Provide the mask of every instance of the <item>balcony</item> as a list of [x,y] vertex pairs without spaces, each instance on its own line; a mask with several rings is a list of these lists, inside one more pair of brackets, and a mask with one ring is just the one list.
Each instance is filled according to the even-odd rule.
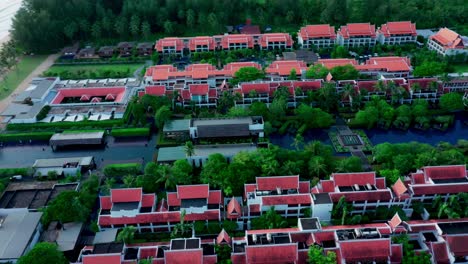
[[250,246],[259,245],[280,244],[287,244],[291,243],[291,239],[289,234],[285,233],[281,233],[273,234],[270,233],[266,234],[252,234],[247,236],[247,244]]

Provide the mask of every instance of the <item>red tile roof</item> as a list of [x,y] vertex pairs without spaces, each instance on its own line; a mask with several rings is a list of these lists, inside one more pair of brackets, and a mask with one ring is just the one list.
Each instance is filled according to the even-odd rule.
[[171,192],[173,193],[167,193],[167,204],[170,206],[180,206],[181,201],[180,200],[178,197],[176,192]]
[[97,255],[83,255],[83,264],[121,264],[121,256],[120,252],[115,254]]
[[141,202],[141,206],[144,207],[153,207],[155,204],[155,194],[143,194],[142,200]]
[[259,94],[264,94],[269,93],[270,89],[270,87],[268,83],[243,83],[239,86],[241,86],[241,90],[243,94],[247,94],[247,95],[253,90],[257,92]]
[[261,197],[263,206],[267,206],[286,205],[296,205],[300,204],[303,205],[307,205],[312,203],[312,199],[310,194],[290,194],[288,195],[264,196]]
[[322,180],[321,179],[320,184],[322,187],[323,192],[327,192],[326,193],[330,192],[334,192],[335,190],[335,186],[333,181],[331,180]]
[[234,219],[242,216],[242,209],[238,201],[233,197],[230,201],[227,206],[227,218],[232,219]]
[[189,86],[189,90],[192,96],[193,95],[207,95],[209,90],[209,85],[207,84],[190,84]]
[[190,221],[196,221],[215,220],[220,220],[220,210],[218,209],[215,209],[211,210],[207,210],[202,213],[198,214],[199,213],[186,214],[185,219],[185,220]]
[[388,223],[392,230],[395,230],[397,226],[399,226],[402,222],[401,218],[399,216],[397,212]]
[[80,98],[84,95],[88,96],[88,98],[95,97],[104,97],[110,94],[116,95],[115,96],[114,102],[121,102],[124,96],[126,91],[125,87],[88,87],[84,88],[62,88],[58,89],[58,93],[52,101],[51,104],[60,104],[64,98],[73,97],[78,97]]
[[189,43],[189,49],[192,51],[196,51],[197,47],[200,46],[207,46],[209,50],[214,50],[216,47],[214,40],[212,37],[204,36],[198,36],[200,37],[196,37],[190,38]]
[[275,61],[270,64],[266,69],[265,72],[268,74],[272,74],[282,76],[289,76],[292,69],[296,70],[297,75],[300,75],[302,71],[303,71],[307,70],[307,66],[305,62],[304,61],[294,60],[291,60],[287,61]]
[[110,196],[102,196],[98,197],[100,198],[100,207],[101,209],[110,210],[112,207],[112,202]]
[[223,228],[221,232],[218,235],[216,240],[217,244],[223,244],[225,243],[230,245],[231,243],[231,239],[227,232]]
[[284,233],[295,232],[300,231],[299,228],[295,227],[291,228],[283,228],[271,229],[253,230],[246,230],[246,235],[253,234],[265,234],[272,233],[270,234],[279,233]]
[[191,199],[208,198],[209,196],[209,185],[205,184],[202,184],[198,185],[178,185],[177,188],[177,194],[179,199]]
[[452,184],[436,184],[414,185],[410,185],[412,190],[413,190],[414,195],[433,194],[456,194],[462,192],[468,192],[468,185],[467,183],[459,184],[461,183]]
[[442,45],[443,49],[463,49],[464,47],[463,41],[460,35],[457,33],[447,28],[441,28],[435,35],[431,36],[430,35],[430,39],[435,41]]
[[409,58],[405,57],[375,57],[368,60],[365,64],[357,65],[354,67],[359,71],[375,71],[396,72],[407,72],[411,71],[411,66]]
[[447,166],[439,166],[423,167],[423,169],[427,177],[433,179],[448,179],[463,178],[467,177],[466,165],[451,165]]
[[390,190],[386,189],[382,190],[360,191],[342,192],[330,193],[330,197],[333,202],[338,202],[341,197],[344,196],[346,201],[350,202],[355,201],[388,201],[392,199],[392,195]]
[[111,189],[111,199],[112,203],[121,202],[140,202],[142,198],[142,188],[127,188],[123,189]]
[[331,69],[338,66],[352,65],[354,66],[358,65],[358,62],[354,59],[320,59],[316,62],[320,64],[321,64],[326,67],[326,68]]
[[300,176],[297,175],[293,176],[286,176],[264,177],[258,177],[256,178],[257,186],[257,190],[264,191],[272,191],[277,189],[277,187],[278,187],[284,190],[287,189],[299,189],[299,177]]
[[154,86],[146,86],[145,89],[145,94],[147,94],[157,96],[162,96],[166,94],[166,87],[163,85],[158,85]]
[[403,249],[401,244],[392,244],[391,247],[391,253],[392,251],[391,258],[391,263],[401,263],[403,258]]
[[308,181],[303,181],[299,182],[299,193],[310,193],[311,188],[310,187],[310,182]]
[[217,255],[212,255],[208,256],[204,255],[203,258],[203,264],[214,264],[218,263],[217,259]]
[[431,252],[436,262],[437,263],[444,264],[446,263],[447,264],[451,263],[449,259],[449,254],[447,246],[448,245],[444,242],[430,242],[429,244]]
[[210,192],[209,190],[208,204],[222,204],[222,197],[221,190],[211,190]]
[[302,27],[299,32],[299,34],[303,40],[306,40],[316,38],[326,38],[335,39],[336,37],[335,29],[334,27],[329,25],[330,24],[324,24],[320,25],[307,25],[306,27]]
[[247,263],[251,264],[260,263],[295,263],[298,259],[298,253],[296,244],[276,244],[278,245],[260,246],[246,246],[246,253]]
[[[438,79],[436,78],[420,78],[416,79],[408,79],[408,83],[411,88],[416,83],[422,88],[420,89],[425,89],[429,88],[431,83],[434,82],[438,82]],[[441,88],[441,84],[439,83],[440,88]]]
[[401,179],[398,179],[392,187],[392,189],[398,198],[398,196],[400,196],[406,192],[407,192],[407,189],[403,182],[402,183]]
[[369,260],[373,260],[384,259],[391,256],[391,240],[388,238],[384,239],[375,239],[347,241],[340,241],[340,245],[342,256],[346,261],[354,261],[363,260],[361,261]]
[[375,185],[376,181],[376,176],[375,172],[362,172],[358,173],[332,173],[331,178],[334,182],[335,186],[353,186],[354,184],[361,185],[367,185],[365,184]]
[[229,45],[230,43],[237,44],[246,43],[248,48],[253,48],[254,44],[253,36],[244,34],[239,34],[237,35],[226,35],[222,37],[221,46],[225,49],[229,49]]
[[468,254],[468,246],[467,248],[468,242],[468,235],[464,234],[464,235],[459,234],[461,235],[454,235],[446,236],[445,238],[449,246],[450,250],[450,252],[453,252],[455,256],[467,256]]
[[140,259],[155,258],[157,255],[158,247],[139,247],[138,258]]
[[159,39],[156,44],[155,49],[159,52],[163,52],[163,48],[166,47],[175,47],[176,51],[182,51],[184,47],[184,44],[182,39],[174,37],[169,37],[167,38]]
[[253,204],[249,205],[249,208],[250,212],[255,213],[259,213],[260,211],[260,204]]
[[246,198],[246,194],[248,193],[255,192],[255,191],[257,187],[257,185],[255,184],[244,184],[244,198]]
[[293,45],[293,41],[291,37],[288,33],[268,33],[266,34],[260,35],[258,42],[261,47],[266,48],[268,47],[271,42],[278,42],[285,43],[287,47],[291,47]]
[[257,35],[261,34],[260,27],[257,25],[246,25],[242,27],[240,31],[241,34]]
[[187,263],[194,264],[202,264],[203,262],[203,250],[201,249],[187,249],[183,250],[166,250],[165,253],[165,263],[178,264],[189,264]]
[[406,35],[411,34],[409,35],[416,36],[417,34],[416,29],[416,25],[410,21],[401,21],[397,22],[387,22],[386,24],[382,24],[380,30],[377,30],[386,37],[389,37],[393,35]]
[[341,26],[341,30],[337,33],[341,35],[346,39],[351,37],[355,37],[362,36],[374,38],[376,37],[375,26],[376,25],[372,25],[369,23],[350,23],[345,26]]
[[377,189],[385,189],[386,187],[386,185],[385,178],[381,177],[377,177],[376,180],[376,185]]

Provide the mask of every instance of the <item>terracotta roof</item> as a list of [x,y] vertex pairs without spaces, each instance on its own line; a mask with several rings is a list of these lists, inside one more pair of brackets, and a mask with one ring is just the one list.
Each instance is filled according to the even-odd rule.
[[162,96],[166,94],[166,87],[163,85],[158,85],[154,86],[146,86],[145,89],[145,94],[147,94],[157,96]]
[[269,93],[270,89],[270,87],[268,83],[243,83],[239,86],[241,86],[241,90],[243,94],[248,94],[253,90],[255,90],[257,93],[262,94]]
[[291,37],[288,33],[268,33],[266,34],[260,35],[258,42],[260,46],[265,48],[269,46],[270,42],[281,42],[285,43],[287,47],[291,47],[293,45],[293,41]]
[[332,173],[331,178],[334,182],[336,187],[337,186],[353,186],[354,184],[363,185],[369,184],[374,185],[375,185],[376,177],[375,172],[362,172],[358,173]]
[[326,68],[331,69],[338,66],[352,65],[354,66],[358,65],[358,62],[354,59],[320,59],[316,62],[319,63],[326,67]]
[[199,185],[177,185],[177,195],[179,199],[191,199],[208,198],[209,196],[209,185],[205,184],[201,184]]
[[264,71],[268,74],[273,74],[281,76],[289,76],[292,69],[295,69],[298,76],[300,76],[302,72],[303,71],[307,70],[307,66],[305,62],[303,61],[295,60],[291,60],[289,61],[275,61],[270,64]]
[[381,177],[377,177],[376,180],[376,185],[377,189],[383,189],[387,188],[386,185],[386,183],[385,178]]
[[388,223],[392,230],[395,230],[397,226],[399,226],[402,222],[401,218],[399,216],[397,212]]
[[380,30],[377,30],[386,37],[390,37],[392,35],[405,35],[409,34],[413,36],[417,35],[416,29],[416,25],[410,21],[401,21],[397,22],[387,22],[386,24],[382,24]]
[[406,192],[407,192],[407,189],[403,182],[402,182],[400,178],[399,178],[392,187],[392,189],[396,195],[396,196],[400,196]]
[[446,236],[445,238],[449,246],[450,250],[450,252],[453,252],[455,256],[467,256],[468,254],[468,247],[465,245],[468,245],[468,235],[464,234],[465,235],[456,235]]
[[209,90],[209,85],[207,84],[190,84],[189,86],[189,90],[192,96],[193,95],[207,95]]
[[249,208],[250,212],[257,213],[261,212],[260,211],[260,204],[253,204],[249,205]]
[[251,264],[260,263],[295,263],[298,259],[298,253],[296,244],[275,244],[267,246],[246,246],[246,253],[247,263]]
[[211,190],[209,191],[208,204],[222,204],[222,197],[221,190]]
[[198,36],[200,37],[196,37],[190,38],[189,43],[189,49],[192,51],[196,51],[198,45],[199,46],[207,46],[209,50],[214,50],[216,47],[214,40],[212,37],[204,36]]
[[326,38],[335,39],[336,37],[335,29],[334,27],[329,25],[330,24],[324,24],[320,25],[307,25],[306,27],[302,27],[299,32],[299,34],[303,40],[306,40],[316,38]]
[[442,86],[439,82],[437,78],[419,78],[415,79],[408,79],[408,83],[411,88],[416,83],[422,88],[420,89],[425,89],[429,88],[431,83],[433,82],[437,82],[439,85],[439,89],[443,87]]
[[238,201],[233,197],[230,201],[227,206],[227,217],[230,219],[237,218],[242,216],[242,209]]
[[335,190],[335,186],[333,181],[331,180],[322,180],[321,179],[320,184],[322,188],[323,192],[334,192]]
[[391,263],[401,263],[403,258],[403,251],[402,244],[392,244],[391,247],[391,253],[392,251],[391,258]]
[[448,245],[444,242],[431,242],[429,243],[432,254],[437,264],[438,263],[442,264],[447,263],[451,263],[449,259],[449,254],[447,246]]
[[120,253],[116,253],[116,254],[109,255],[111,254],[101,255],[83,255],[83,264],[121,264],[121,255]]
[[271,229],[253,230],[246,230],[246,235],[257,234],[265,234],[272,233],[270,234],[279,233],[285,233],[301,231],[298,229],[300,228],[294,227],[290,228],[281,228]]
[[187,263],[194,264],[202,264],[203,262],[203,250],[201,249],[185,249],[183,250],[166,250],[164,256],[165,254],[165,263],[178,264],[189,264]]
[[257,25],[245,25],[240,29],[240,33],[243,34],[256,35],[261,34],[260,27]]
[[460,35],[457,33],[447,28],[441,28],[435,35],[431,36],[430,35],[430,39],[435,41],[439,43],[445,49],[463,49],[464,47],[463,41]]
[[180,200],[178,197],[176,192],[173,192],[169,193],[168,191],[167,196],[167,204],[170,206],[180,206],[181,201]]
[[140,202],[142,198],[142,188],[127,188],[123,189],[111,189],[111,199],[112,203],[121,202]]
[[290,194],[288,195],[263,196],[261,197],[263,206],[267,206],[286,205],[294,205],[299,204],[303,205],[310,204],[312,203],[312,199],[310,194]]
[[215,220],[220,220],[220,210],[218,209],[214,209],[212,210],[207,210],[202,213],[195,213],[187,214],[186,213],[185,220],[190,221],[196,221]]
[[143,194],[142,200],[141,202],[141,206],[144,207],[153,207],[155,204],[155,194]]
[[173,37],[169,37],[167,38],[159,39],[156,44],[155,49],[159,52],[163,52],[163,48],[166,47],[175,47],[176,51],[182,51],[184,47],[184,44],[182,39]]
[[157,247],[139,247],[138,256],[139,259],[156,258],[158,249]]
[[391,255],[391,241],[388,237],[384,239],[368,239],[344,241],[340,241],[340,247],[343,258],[347,261],[354,261],[363,260],[361,261],[370,260],[375,260],[390,257]]
[[120,102],[125,94],[126,89],[123,87],[88,87],[84,88],[78,87],[80,88],[74,87],[76,88],[62,88],[58,89],[58,92],[50,104],[60,104],[64,98],[71,97],[78,97],[81,99],[82,96],[85,95],[89,98],[94,97],[93,99],[97,97],[104,97],[110,93],[116,95],[114,102]]
[[453,184],[436,184],[414,185],[410,185],[414,195],[433,194],[456,194],[462,192],[468,192],[468,183],[459,184],[461,183],[459,183],[455,184],[451,183]]
[[264,191],[271,191],[276,190],[278,186],[282,189],[299,189],[299,177],[300,176],[297,175],[293,176],[286,176],[264,177],[258,177],[256,178],[257,186],[257,190]]
[[223,228],[221,232],[218,235],[216,240],[217,244],[231,244],[231,239],[227,232]]
[[375,29],[375,25],[371,25],[370,23],[350,23],[345,26],[341,26],[341,30],[337,33],[341,35],[346,39],[352,37],[364,36],[374,38],[376,37]]
[[204,255],[203,258],[203,264],[216,264],[218,263],[217,259],[217,255]]
[[338,202],[341,197],[344,196],[346,201],[350,202],[355,201],[388,201],[392,199],[392,195],[390,190],[389,189],[386,189],[382,190],[378,190],[362,191],[340,192],[330,193],[330,197],[333,202]]
[[102,196],[98,197],[100,198],[100,207],[101,209],[110,210],[112,207],[112,202],[110,196]]
[[308,181],[300,181],[299,184],[299,193],[310,193],[310,182]]
[[376,57],[369,59],[365,64],[357,65],[356,64],[355,68],[360,71],[375,71],[396,72],[408,72],[411,70],[411,66],[409,58],[405,57]]
[[249,48],[253,48],[254,44],[253,38],[252,35],[243,34],[239,34],[237,35],[227,35],[223,36],[221,42],[221,46],[225,49],[229,49],[229,45],[230,43],[237,44],[243,43],[247,44],[248,49]]
[[447,166],[439,166],[423,167],[423,170],[427,177],[433,179],[448,179],[463,178],[467,177],[466,165],[451,165]]
[[420,172],[416,172],[418,173],[412,173],[411,175],[412,183],[415,184],[422,184],[426,183],[426,181],[424,173]]

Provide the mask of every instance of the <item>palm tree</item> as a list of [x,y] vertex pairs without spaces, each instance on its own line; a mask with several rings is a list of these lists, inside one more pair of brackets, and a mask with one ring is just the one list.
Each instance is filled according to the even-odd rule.
[[137,229],[133,226],[126,226],[120,231],[117,237],[117,241],[122,242],[126,244],[132,243],[134,238],[135,233]]
[[258,94],[256,90],[251,90],[249,93],[249,97],[251,98],[255,98],[259,95]]
[[343,88],[342,93],[342,98],[344,98],[349,97],[350,101],[352,101],[352,97],[355,93],[354,87],[350,84],[346,84]]
[[421,87],[419,83],[414,83],[411,87],[412,91],[415,92],[419,92],[421,91]]
[[381,80],[379,80],[374,86],[374,90],[377,92],[382,92],[386,90],[386,86],[384,82]]
[[180,96],[180,94],[178,90],[174,90],[172,98],[173,107],[171,108],[175,109],[176,101],[178,101]]
[[291,146],[295,147],[296,150],[299,150],[301,146],[302,144],[303,146],[304,141],[304,137],[299,133],[297,133],[291,145]]
[[126,175],[128,176],[124,176],[123,181],[125,187],[128,188],[134,187],[135,179],[136,178],[132,175]]
[[323,157],[317,156],[311,158],[308,164],[309,170],[311,172],[317,177],[320,178],[321,175],[325,175],[327,172],[327,166]]
[[437,81],[433,81],[429,83],[429,90],[433,92],[436,92],[439,88],[439,83]]
[[190,157],[194,155],[195,153],[195,151],[193,143],[191,141],[187,141],[185,144],[184,149],[186,156]]
[[174,228],[171,233],[171,238],[173,238],[184,237],[189,230],[194,228],[192,224],[186,224],[185,221],[186,211],[184,210],[182,210],[180,218],[180,222],[174,226]]
[[177,180],[173,173],[172,172],[172,167],[166,164],[158,166],[158,170],[157,173],[159,177],[156,181],[158,183],[164,183],[165,190],[166,189],[174,189],[177,184]]
[[316,140],[309,142],[304,148],[304,150],[314,156],[319,155],[321,151],[322,147],[322,142],[317,140]]

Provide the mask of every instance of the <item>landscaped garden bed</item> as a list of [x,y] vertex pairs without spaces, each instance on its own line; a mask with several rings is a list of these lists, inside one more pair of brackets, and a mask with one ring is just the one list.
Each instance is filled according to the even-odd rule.
[[111,135],[115,137],[130,137],[145,136],[149,136],[150,134],[150,129],[147,127],[143,128],[130,128],[116,129],[112,129],[111,131]]
[[351,148],[358,146],[364,151],[372,151],[372,144],[366,134],[363,130],[352,130],[353,134],[351,135],[341,135],[336,131],[330,131],[328,134],[336,153],[347,153],[351,151]]

